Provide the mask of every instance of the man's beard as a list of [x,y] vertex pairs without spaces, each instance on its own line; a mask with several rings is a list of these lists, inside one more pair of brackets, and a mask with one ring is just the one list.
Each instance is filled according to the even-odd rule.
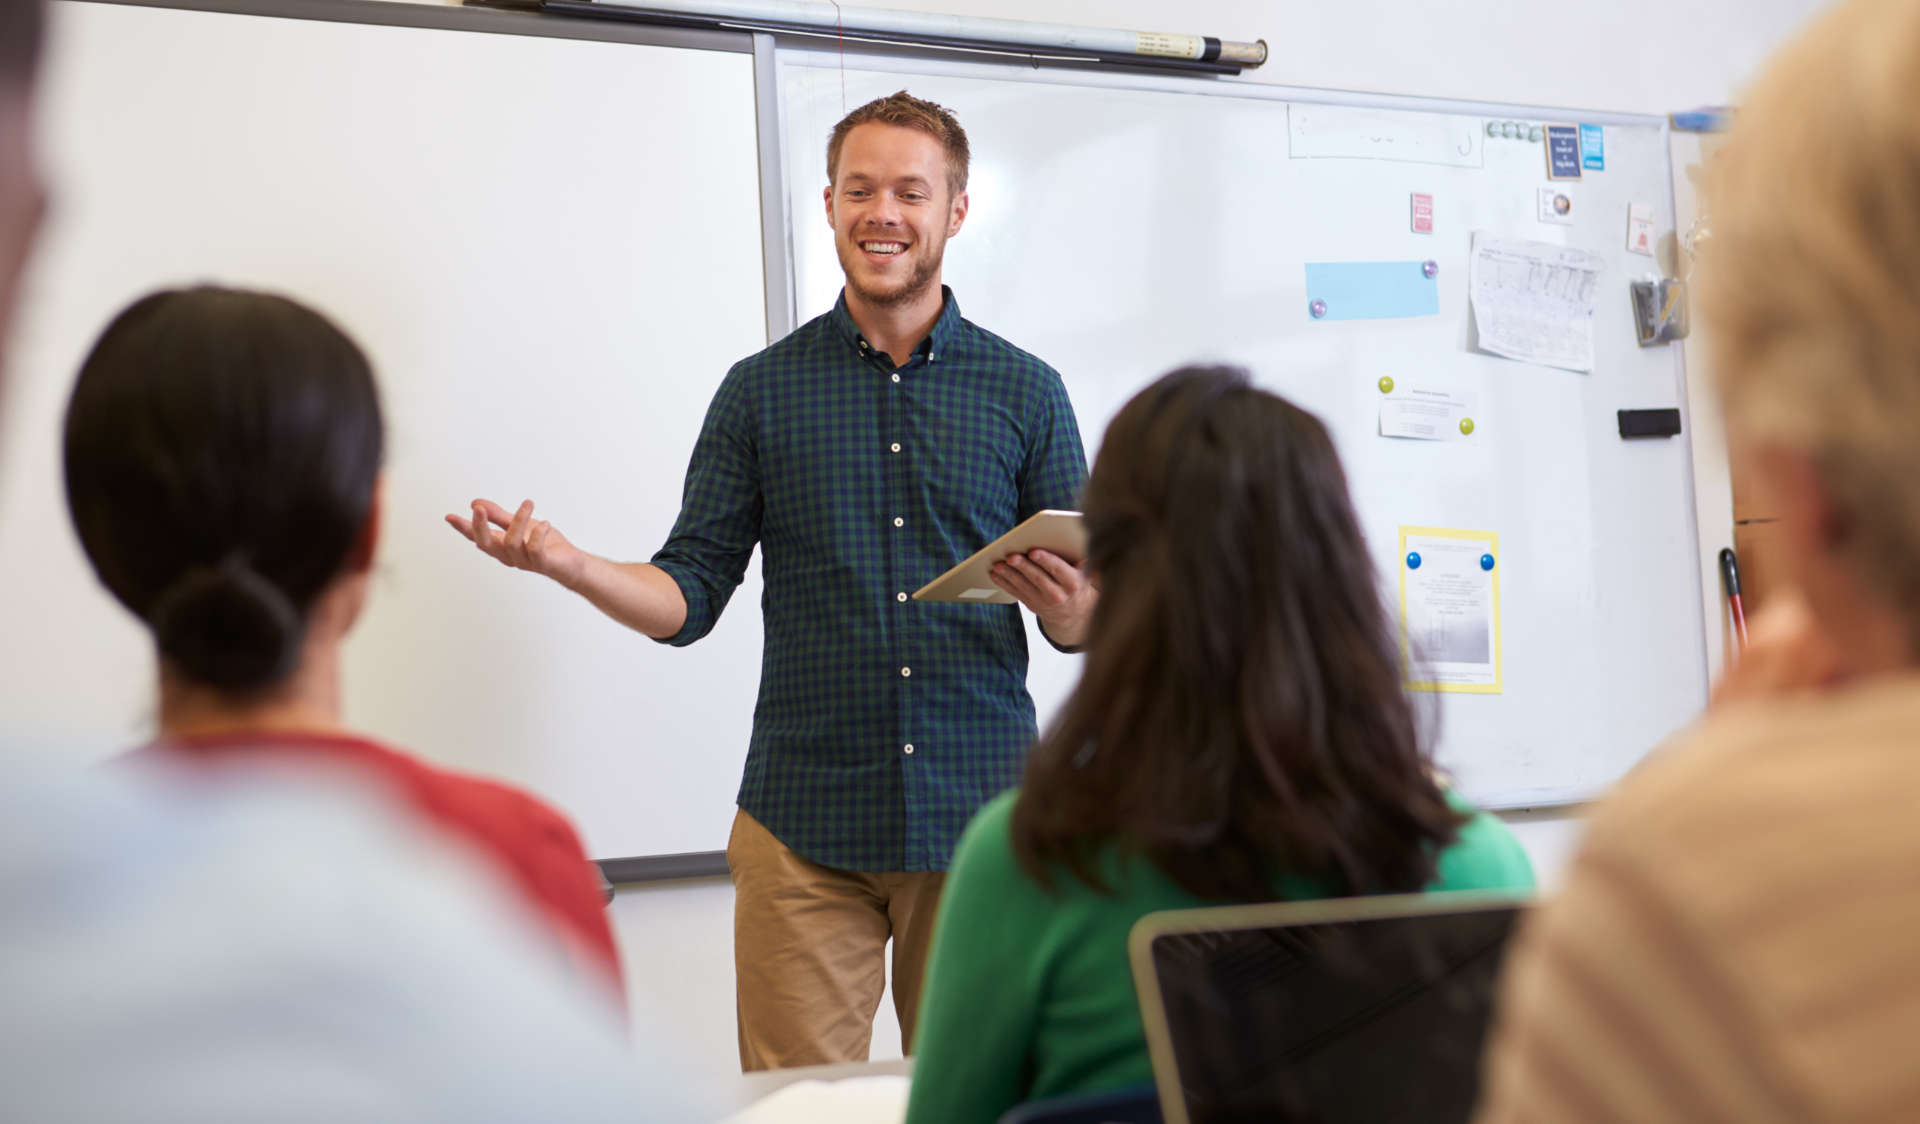
[[906,279],[896,288],[884,290],[869,289],[856,282],[850,255],[861,253],[856,242],[849,248],[839,245],[836,239],[836,249],[848,287],[865,302],[872,306],[886,308],[909,303],[925,294],[931,287],[940,274],[944,255],[944,243],[934,248],[933,252],[915,265]]

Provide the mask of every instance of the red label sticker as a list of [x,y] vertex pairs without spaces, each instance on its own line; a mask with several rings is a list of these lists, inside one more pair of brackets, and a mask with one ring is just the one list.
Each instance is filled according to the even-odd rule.
[[1411,197],[1411,211],[1412,231],[1416,233],[1431,234],[1433,230],[1433,197],[1429,194],[1413,193]]

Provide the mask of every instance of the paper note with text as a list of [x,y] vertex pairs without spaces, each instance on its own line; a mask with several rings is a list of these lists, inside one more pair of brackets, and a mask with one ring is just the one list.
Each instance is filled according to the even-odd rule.
[[1586,251],[1539,242],[1494,238],[1475,232],[1470,270],[1470,293],[1478,348],[1512,359],[1576,371],[1592,371],[1594,364],[1593,315],[1603,259]]

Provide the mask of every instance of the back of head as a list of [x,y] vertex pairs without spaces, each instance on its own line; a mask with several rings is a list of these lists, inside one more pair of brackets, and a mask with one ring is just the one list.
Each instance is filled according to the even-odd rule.
[[[1702,326],[1713,347],[1715,378],[1736,443],[1788,447],[1809,456],[1835,509],[1836,545],[1894,604],[1920,606],[1920,67],[1920,6],[1909,0],[1850,0],[1831,9],[1774,59],[1739,111],[1731,135],[1711,166],[1706,210],[1712,237],[1702,248],[1699,301]],[[1909,619],[1908,631],[1920,637],[1920,619]]]
[[131,305],[110,324],[85,361],[67,410],[64,469],[70,509],[81,543],[104,585],[152,630],[164,664],[188,681],[235,695],[255,694],[284,680],[296,668],[306,620],[317,596],[344,572],[367,527],[382,457],[383,427],[369,363],[355,344],[324,317],[286,298],[251,292],[202,288],[155,293]]
[[1101,586],[1082,683],[1030,761],[1025,794],[1015,815],[1015,842],[1030,871],[1046,881],[1046,864],[1060,861],[1085,878],[1086,845],[1109,839],[1136,846],[1189,891],[1215,900],[1269,898],[1280,873],[1320,879],[1336,893],[1417,889],[1432,877],[1434,845],[1451,841],[1457,823],[1421,751],[1414,713],[1401,687],[1400,655],[1330,437],[1315,418],[1228,368],[1191,368],[1173,372],[1137,396],[1111,422],[1084,497],[1090,568]]

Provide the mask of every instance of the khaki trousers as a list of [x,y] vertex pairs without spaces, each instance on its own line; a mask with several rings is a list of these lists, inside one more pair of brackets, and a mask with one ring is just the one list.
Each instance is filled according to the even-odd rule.
[[910,1053],[926,961],[944,873],[861,873],[822,866],[798,856],[743,810],[736,814],[726,854],[736,894],[734,919],[738,1033],[742,1071],[867,1060],[874,1018],[886,983],[883,958],[886,944],[892,938],[893,997],[905,1051]]

